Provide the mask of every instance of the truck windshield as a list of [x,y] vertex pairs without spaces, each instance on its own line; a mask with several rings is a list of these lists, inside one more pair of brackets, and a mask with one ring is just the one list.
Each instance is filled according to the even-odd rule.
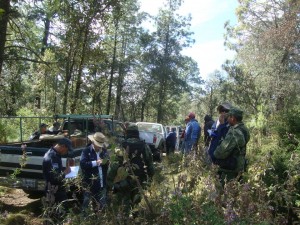
[[162,133],[161,126],[153,124],[138,124],[138,127],[139,131],[143,131],[152,132]]

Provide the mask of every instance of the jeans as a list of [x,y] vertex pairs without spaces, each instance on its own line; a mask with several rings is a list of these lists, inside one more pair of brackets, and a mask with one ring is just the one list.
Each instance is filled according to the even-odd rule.
[[184,154],[189,154],[191,151],[192,147],[193,143],[192,145],[192,140],[185,140],[184,144],[185,144]]

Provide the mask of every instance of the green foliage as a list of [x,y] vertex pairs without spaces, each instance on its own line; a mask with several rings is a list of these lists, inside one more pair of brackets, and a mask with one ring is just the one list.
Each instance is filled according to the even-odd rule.
[[0,9],[0,20],[2,16],[5,12],[5,10],[1,8]]
[[192,224],[197,222],[197,214],[193,206],[194,202],[192,197],[185,196],[178,198],[176,197],[178,196],[174,196],[171,200],[170,204],[169,205],[170,222],[177,225],[182,224]]
[[277,116],[278,122],[277,129],[278,135],[279,133],[280,138],[292,138],[288,135],[290,134],[293,135],[300,136],[300,109],[296,108],[293,108],[285,113],[281,113],[281,114]]
[[30,224],[30,222],[26,220],[26,215],[20,214],[12,214],[2,223],[5,225],[25,225]]

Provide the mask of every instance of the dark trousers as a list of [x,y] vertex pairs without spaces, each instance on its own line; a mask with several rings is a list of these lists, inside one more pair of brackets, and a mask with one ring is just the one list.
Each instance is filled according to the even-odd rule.
[[174,153],[175,149],[175,146],[167,145],[166,148],[166,152],[168,156],[170,153]]

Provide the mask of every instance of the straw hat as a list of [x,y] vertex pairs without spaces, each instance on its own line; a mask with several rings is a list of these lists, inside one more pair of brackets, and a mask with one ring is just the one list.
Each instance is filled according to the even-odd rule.
[[103,147],[108,146],[107,140],[104,134],[100,132],[97,132],[91,135],[88,135],[89,141],[90,139],[93,143],[95,145],[99,147]]

